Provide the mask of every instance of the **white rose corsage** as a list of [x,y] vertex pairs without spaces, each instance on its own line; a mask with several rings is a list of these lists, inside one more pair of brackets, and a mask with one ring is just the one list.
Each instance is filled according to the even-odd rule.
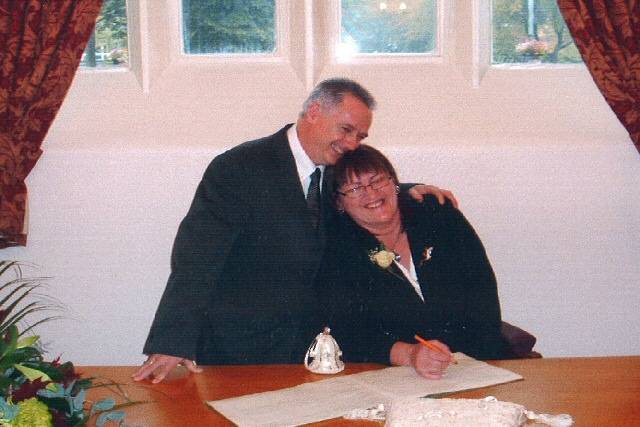
[[384,269],[387,269],[393,262],[396,258],[396,253],[389,251],[383,247],[377,250],[369,250],[369,259],[375,264]]
[[395,273],[391,268],[393,262],[399,260],[399,256],[395,253],[386,249],[383,244],[381,246],[375,249],[368,251],[370,261],[382,269],[402,280],[406,279]]

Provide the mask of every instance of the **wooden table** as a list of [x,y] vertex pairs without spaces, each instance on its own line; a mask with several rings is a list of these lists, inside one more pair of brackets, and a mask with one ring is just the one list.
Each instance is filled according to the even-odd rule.
[[[626,357],[576,358],[552,358],[497,361],[489,363],[518,373],[523,376],[524,380],[451,395],[455,397],[479,398],[491,395],[501,400],[516,402],[538,413],[567,413],[573,416],[577,426],[627,426],[640,425],[640,356]],[[204,368],[204,374],[188,375],[185,371],[177,372],[162,384],[152,385],[148,382],[136,383],[129,380],[136,367],[79,367],[78,370],[86,376],[102,377],[129,384],[125,388],[132,398],[154,402],[126,408],[128,425],[163,426],[220,426],[233,425],[222,416],[205,405],[204,401],[278,389],[327,378],[307,371],[301,365],[270,365],[266,366],[213,366]],[[375,426],[379,423],[338,419],[313,424],[317,426],[344,425]],[[350,364],[340,376],[383,367],[375,364]],[[94,398],[103,390],[89,395]]]

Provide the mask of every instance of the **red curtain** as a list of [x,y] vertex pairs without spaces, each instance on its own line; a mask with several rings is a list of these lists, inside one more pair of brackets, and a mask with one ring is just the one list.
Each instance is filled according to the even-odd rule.
[[26,244],[26,234],[24,230],[26,195],[25,179],[34,166],[42,152],[40,147],[73,79],[80,62],[83,51],[91,35],[102,4],[102,0],[0,0],[0,109],[0,248]]
[[558,5],[582,57],[596,84],[610,106],[629,133],[636,148],[640,153],[640,0],[558,0]]

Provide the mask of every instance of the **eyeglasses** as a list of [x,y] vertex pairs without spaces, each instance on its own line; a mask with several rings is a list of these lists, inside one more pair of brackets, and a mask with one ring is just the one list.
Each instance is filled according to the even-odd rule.
[[373,179],[369,184],[365,185],[361,185],[351,188],[345,189],[344,192],[338,191],[336,192],[339,194],[347,197],[354,198],[362,197],[366,192],[367,187],[371,187],[373,191],[374,190],[379,190],[387,186],[391,181],[393,177],[387,176],[381,176]]

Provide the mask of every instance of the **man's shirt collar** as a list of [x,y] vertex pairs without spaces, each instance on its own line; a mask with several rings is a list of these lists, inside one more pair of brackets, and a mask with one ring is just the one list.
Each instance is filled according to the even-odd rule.
[[303,190],[306,194],[310,180],[310,175],[314,172],[316,168],[320,168],[322,173],[324,174],[325,165],[315,165],[303,148],[297,134],[296,126],[295,124],[287,130],[287,136],[289,143],[295,162],[300,181],[302,185]]

